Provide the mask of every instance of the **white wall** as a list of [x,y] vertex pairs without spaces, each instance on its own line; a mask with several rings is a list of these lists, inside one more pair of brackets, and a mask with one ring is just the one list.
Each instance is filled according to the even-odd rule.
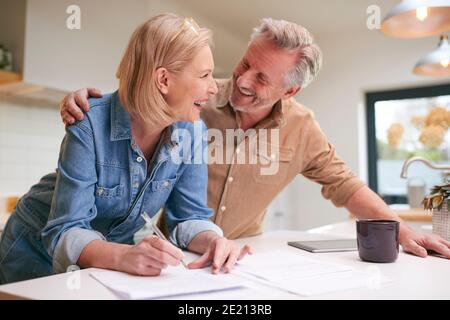
[[[26,81],[66,90],[72,90],[88,86],[94,86],[106,91],[114,91],[118,85],[114,75],[129,38],[136,26],[148,17],[148,2],[141,0],[115,0],[101,1],[79,0],[29,0],[27,10],[26,40],[25,51],[25,68],[24,77]],[[67,13],[65,8],[75,3],[81,8],[81,30],[69,30],[66,26]]]
[[36,184],[43,175],[54,171],[57,165],[60,144],[65,133],[63,124],[59,120],[59,110],[53,106],[45,107],[37,105],[27,105],[5,101],[0,101],[0,196],[5,195],[11,195],[20,196],[26,193],[32,185]]
[[[68,16],[65,9],[74,2],[70,0],[28,0],[25,48],[25,66],[24,77],[26,81],[66,90],[71,90],[88,86],[94,86],[106,91],[113,91],[117,86],[115,72],[125,48],[132,33],[137,26],[151,16],[164,12],[173,12],[185,16],[196,16],[189,8],[168,0],[105,0],[99,1],[79,0],[75,2],[81,8],[81,30],[70,30],[66,28],[66,20]],[[216,76],[230,76],[230,68],[222,67],[232,65],[239,59],[242,50],[232,50],[232,54],[228,53],[230,47],[245,47],[245,42],[217,25],[213,29],[216,37],[221,39],[216,44],[215,54],[217,59],[221,63],[216,63]],[[215,25],[205,17],[199,17],[198,22],[202,25]]]

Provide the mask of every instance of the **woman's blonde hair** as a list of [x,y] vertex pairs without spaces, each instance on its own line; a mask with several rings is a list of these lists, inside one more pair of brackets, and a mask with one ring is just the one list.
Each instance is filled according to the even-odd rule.
[[116,75],[119,80],[119,96],[122,104],[132,119],[139,119],[151,124],[162,123],[170,123],[174,121],[174,114],[156,85],[155,72],[158,68],[163,67],[173,73],[181,72],[187,64],[191,62],[198,50],[207,45],[213,46],[211,31],[205,28],[199,28],[192,19],[185,19],[170,13],[155,16],[140,25],[133,33],[118,68]]

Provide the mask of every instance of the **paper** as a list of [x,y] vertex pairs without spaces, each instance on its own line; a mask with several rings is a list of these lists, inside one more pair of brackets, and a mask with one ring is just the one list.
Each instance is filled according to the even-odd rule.
[[345,265],[326,262],[316,259],[307,258],[301,255],[286,251],[274,251],[265,253],[256,253],[247,256],[236,265],[230,274],[211,275],[210,268],[198,270],[187,270],[181,266],[164,269],[159,277],[141,277],[115,271],[100,271],[90,272],[91,276],[122,298],[127,299],[176,299],[180,297],[187,299],[235,299],[239,298],[246,299],[252,292],[252,283],[258,284],[304,296],[309,296],[363,287],[370,288],[376,287],[387,279],[378,273],[361,272]]
[[211,275],[209,269],[201,270],[187,270],[181,266],[176,267],[169,267],[163,270],[160,276],[152,277],[136,276],[121,272],[108,270],[91,272],[90,275],[115,293],[121,298],[126,299],[153,299],[173,297],[189,294],[207,293],[245,288],[242,279],[233,278],[231,275]]
[[313,295],[322,294],[330,292],[370,286],[373,282],[373,276],[368,273],[356,271],[351,267],[339,264],[329,263],[314,259],[306,258],[300,255],[288,252],[280,251],[273,251],[266,253],[254,254],[243,259],[235,268],[240,273],[252,276],[255,280],[296,294],[308,296]]

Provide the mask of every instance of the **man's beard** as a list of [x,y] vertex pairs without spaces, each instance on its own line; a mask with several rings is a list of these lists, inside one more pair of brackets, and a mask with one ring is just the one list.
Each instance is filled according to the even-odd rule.
[[239,106],[234,105],[231,98],[230,97],[229,102],[231,107],[236,111],[242,112],[243,113],[247,113],[249,112],[249,108],[247,108]]
[[264,109],[271,108],[275,105],[270,105],[254,106],[242,107],[244,106],[235,105],[232,101],[231,96],[229,100],[230,105],[233,109],[234,110],[243,113],[256,113]]

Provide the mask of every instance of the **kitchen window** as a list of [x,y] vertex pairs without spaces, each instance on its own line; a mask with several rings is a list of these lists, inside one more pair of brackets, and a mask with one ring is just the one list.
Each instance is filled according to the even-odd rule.
[[427,194],[432,185],[443,183],[443,172],[431,169],[419,162],[411,165],[408,171],[408,179],[399,178],[404,161],[412,156],[422,156],[435,164],[444,165],[450,165],[450,84],[387,91],[366,93],[366,109],[368,134],[369,186],[383,198],[388,204],[407,203],[408,190],[412,187],[421,187]]

